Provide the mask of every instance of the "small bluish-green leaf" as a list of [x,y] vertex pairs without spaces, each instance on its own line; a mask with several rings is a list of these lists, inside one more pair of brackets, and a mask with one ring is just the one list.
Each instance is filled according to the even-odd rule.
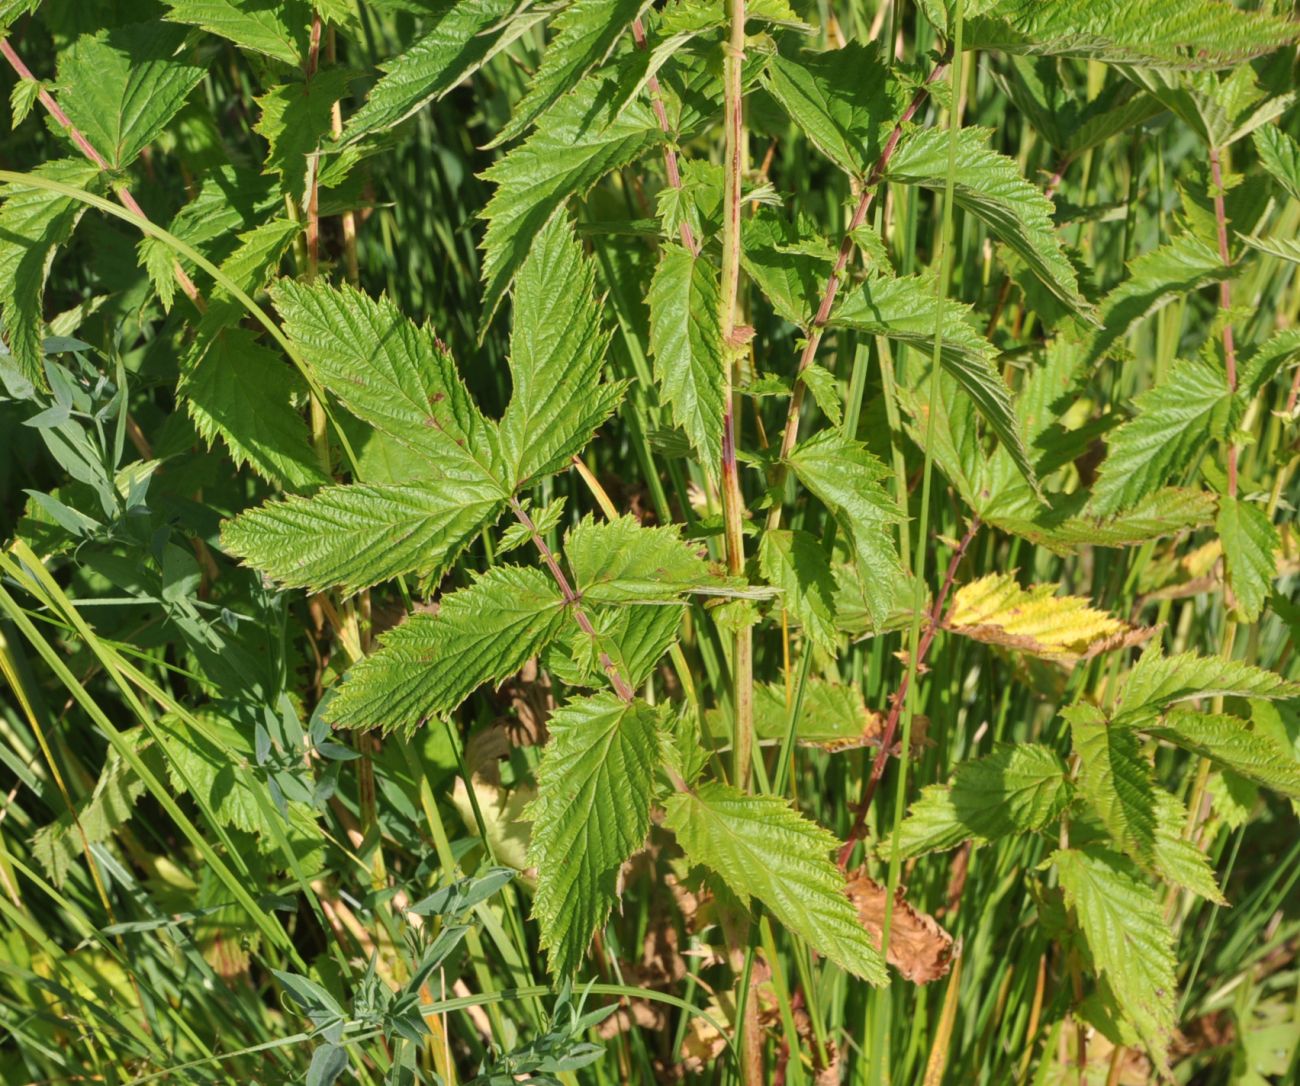
[[573,701],[552,714],[546,725],[551,737],[537,770],[539,794],[528,813],[533,823],[528,861],[538,869],[538,886],[533,906],[552,973],[565,978],[577,970],[595,931],[600,930],[617,900],[619,868],[643,845],[650,827],[650,807],[660,752],[660,711],[639,701],[629,703],[608,692]]
[[564,627],[567,617],[564,601],[544,570],[498,565],[465,588],[442,597],[436,614],[417,613],[383,637],[378,650],[349,670],[336,699],[329,704],[329,718],[341,726],[413,731],[424,719],[452,711],[481,684],[503,680],[544,649]]
[[348,594],[412,571],[427,580],[443,572],[480,529],[498,515],[503,504],[495,485],[451,480],[429,480],[417,486],[355,484],[325,487],[311,497],[265,503],[225,523],[222,533],[223,548],[286,587],[305,588],[318,592],[336,586]]
[[877,986],[886,983],[885,965],[846,895],[844,878],[827,854],[837,843],[826,830],[803,817],[778,796],[747,794],[721,782],[707,782],[693,792],[673,794],[665,803],[667,821],[691,863],[701,865],[716,873],[741,900],[757,899],[787,928],[846,970]]
[[722,341],[717,270],[705,256],[694,256],[682,246],[670,243],[662,246],[660,259],[648,292],[650,316],[650,345],[654,358],[656,381],[676,423],[683,429],[707,471],[716,475],[721,458],[726,358]]
[[1216,527],[1223,549],[1227,581],[1235,599],[1236,609],[1245,622],[1252,623],[1257,620],[1270,593],[1277,573],[1276,551],[1281,547],[1280,538],[1263,506],[1225,495],[1221,497]]

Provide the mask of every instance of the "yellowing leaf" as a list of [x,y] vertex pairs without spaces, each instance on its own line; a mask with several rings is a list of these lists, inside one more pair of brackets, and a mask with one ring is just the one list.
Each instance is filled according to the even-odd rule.
[[1055,585],[1039,585],[1024,589],[1008,574],[992,574],[962,587],[955,594],[947,625],[951,631],[976,640],[1016,650],[1071,666],[1105,651],[1138,643],[1150,635],[1151,631],[1135,628],[1103,611],[1092,608],[1084,597],[1055,595]]

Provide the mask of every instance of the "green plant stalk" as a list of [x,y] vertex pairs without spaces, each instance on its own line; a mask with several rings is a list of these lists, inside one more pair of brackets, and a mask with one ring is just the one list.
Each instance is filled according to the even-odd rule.
[[[888,957],[894,902],[901,871],[898,843],[905,812],[911,735],[915,713],[916,679],[921,657],[922,615],[924,608],[924,578],[933,464],[935,413],[928,413],[915,564],[915,590],[910,636],[907,691],[903,701],[901,743],[885,907],[881,939],[881,957]],[[951,91],[953,105],[949,120],[948,162],[943,201],[943,213],[939,270],[936,283],[937,309],[941,314],[952,264],[952,257],[957,138],[961,125],[961,97],[963,77],[963,0],[955,0],[953,16]],[[891,1003],[886,988],[877,1001],[876,1034],[872,1052],[872,1082],[879,1083],[886,1081],[885,1042]],[[928,396],[931,403],[938,401],[943,326],[941,316],[936,321]],[[882,742],[881,753],[888,753],[888,739]]]

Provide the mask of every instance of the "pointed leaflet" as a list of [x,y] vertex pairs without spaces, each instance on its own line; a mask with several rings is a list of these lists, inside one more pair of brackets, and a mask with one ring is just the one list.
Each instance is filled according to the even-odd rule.
[[[9,349],[22,374],[38,388],[46,388],[42,344],[44,335],[43,298],[46,277],[58,247],[69,238],[86,205],[48,191],[10,183],[0,190],[0,300],[0,318]],[[45,162],[31,172],[36,176],[81,188],[92,187],[100,172],[96,166],[78,160],[63,159]]]
[[538,16],[515,15],[516,10],[529,6],[522,0],[443,0],[436,7],[432,24],[407,51],[382,65],[384,74],[370,91],[364,104],[349,120],[343,136],[344,143],[352,143],[366,135],[395,126],[432,101],[443,96],[499,51],[536,23]]
[[565,602],[543,570],[499,565],[465,588],[442,597],[437,614],[417,614],[382,637],[379,650],[350,669],[337,698],[329,704],[330,720],[344,727],[373,727],[410,732],[427,718],[452,711],[480,685],[510,676],[558,635],[566,620]]
[[650,315],[650,346],[653,354],[656,381],[677,425],[682,427],[706,470],[715,474],[721,459],[721,438],[724,412],[723,391],[726,364],[719,313],[718,271],[706,257],[693,255],[680,244],[663,244],[660,259],[648,292]]
[[1300,696],[1300,684],[1289,682],[1272,672],[1221,657],[1206,657],[1190,652],[1165,657],[1158,641],[1152,641],[1128,676],[1114,719],[1116,723],[1145,725],[1144,721],[1157,715],[1176,702],[1222,696],[1258,698],[1289,698]]
[[1252,139],[1261,163],[1272,177],[1295,199],[1300,200],[1300,144],[1278,126],[1266,125],[1255,130]]
[[1253,623],[1258,619],[1277,573],[1276,551],[1282,543],[1265,509],[1260,505],[1224,495],[1221,499],[1216,527],[1223,549],[1228,584],[1235,599],[1237,612],[1246,623]]
[[1155,792],[1156,826],[1154,844],[1154,867],[1158,874],[1173,885],[1185,889],[1219,905],[1228,904],[1218,885],[1214,871],[1208,859],[1193,842],[1183,837],[1188,817],[1187,809],[1178,798],[1158,787]]
[[302,490],[327,481],[312,450],[307,426],[294,401],[306,384],[278,355],[259,344],[250,330],[233,326],[218,332],[198,364],[184,371],[177,387],[196,430],[211,446],[220,436],[236,466],[249,465],[257,474],[290,490]]
[[1056,585],[1040,585],[1023,590],[1011,575],[992,574],[961,587],[954,595],[945,624],[951,631],[974,639],[1053,660],[1069,666],[1100,653],[1129,643],[1144,633],[1093,607],[1082,597],[1055,595]]
[[448,351],[427,326],[418,326],[405,317],[388,297],[373,299],[350,286],[334,287],[321,283],[305,284],[284,278],[273,288],[272,295],[288,336],[294,340],[322,384],[340,400],[349,411],[428,459],[442,475],[474,483],[499,475],[496,426],[484,418],[463,384]]
[[571,197],[585,193],[604,175],[630,162],[665,139],[649,107],[639,100],[616,112],[612,108],[617,82],[592,77],[552,108],[546,123],[487,170],[483,176],[497,187],[481,216],[488,223],[482,243],[484,292],[482,325],[486,327],[527,256],[534,240]]
[[694,792],[674,794],[665,801],[666,824],[672,829],[691,863],[701,865],[716,873],[741,900],[758,899],[775,918],[819,952],[852,973],[878,986],[887,982],[884,965],[847,896],[844,878],[827,855],[837,842],[825,829],[807,820],[777,796],[746,794],[729,785],[708,781]]
[[873,622],[879,628],[888,618],[894,602],[894,589],[901,567],[891,526],[903,518],[893,499],[880,484],[887,472],[884,466],[859,443],[845,438],[839,431],[826,430],[799,444],[790,454],[789,465],[801,482],[833,512],[851,541]]
[[560,978],[572,975],[578,968],[594,933],[602,927],[618,897],[617,885],[620,868],[643,844],[650,828],[650,807],[659,757],[659,711],[639,701],[627,703],[609,692],[573,701],[552,714],[546,725],[551,737],[537,770],[539,795],[528,813],[533,823],[527,860],[539,871],[533,911],[541,926],[541,943],[547,948],[551,972]]
[[1120,512],[1154,492],[1172,474],[1198,461],[1208,445],[1225,434],[1231,420],[1233,403],[1224,374],[1216,367],[1200,360],[1176,362],[1158,385],[1134,398],[1138,415],[1106,435],[1107,456],[1100,469],[1092,494],[1091,511],[1103,516]]
[[311,12],[306,0],[277,0],[273,4],[262,0],[166,0],[169,10],[165,18],[170,21],[198,26],[207,31],[227,39],[244,49],[276,59],[293,66],[300,66],[307,46]]
[[563,95],[572,90],[590,69],[604,61],[632,22],[649,6],[651,0],[574,0],[553,20],[554,37],[548,45],[540,65],[529,81],[527,93],[515,104],[510,120],[489,146],[495,146],[514,138],[524,132]]
[[844,294],[830,317],[830,324],[884,337],[915,346],[929,354],[933,347],[936,327],[942,319],[941,366],[971,399],[1005,447],[1019,469],[1032,484],[1035,477],[1012,406],[1010,390],[993,363],[994,347],[966,322],[970,308],[947,300],[938,301],[932,281],[921,277],[873,278]]
[[782,591],[781,605],[794,619],[812,642],[829,654],[834,654],[838,640],[835,625],[835,582],[825,549],[817,538],[805,531],[768,530],[764,533],[759,550],[759,566],[765,581]]
[[[958,134],[954,181],[954,198],[959,205],[979,218],[999,240],[1015,251],[1054,296],[1076,311],[1087,310],[1073,268],[1062,249],[1052,222],[1053,203],[1021,175],[1015,161],[992,150],[988,145],[990,130],[964,127]],[[886,180],[941,190],[946,186],[949,156],[947,131],[924,128],[902,143],[890,160],[885,176]]]
[[308,188],[309,156],[314,155],[331,132],[333,105],[345,95],[356,74],[345,69],[331,68],[317,71],[310,79],[285,83],[272,87],[255,100],[262,114],[255,128],[269,143],[263,172],[279,174],[283,192],[299,206],[305,206],[304,197]]
[[1133,1024],[1158,1067],[1167,1068],[1167,1050],[1174,1023],[1175,961],[1173,951],[1173,936],[1164,919],[1160,897],[1129,860],[1108,850],[1091,847],[1058,851],[1052,856],[1068,906],[1074,909],[1095,966],[1108,983],[1126,1018]]
[[1250,248],[1274,257],[1294,263],[1300,264],[1300,241],[1289,238],[1240,236],[1239,240]]
[[818,54],[804,54],[796,58],[776,54],[764,69],[764,85],[812,144],[845,172],[862,179],[880,155],[881,146],[906,104],[906,91],[892,79],[888,68],[881,63],[877,48],[852,40],[840,48]]
[[0,31],[5,30],[23,15],[36,10],[42,0],[0,0]]
[[414,570],[423,579],[436,577],[448,568],[460,551],[504,505],[494,484],[431,479],[414,486],[356,484],[323,488],[310,498],[266,503],[225,523],[222,532],[222,548],[287,587],[304,588],[317,592],[336,586],[348,594]]
[[1121,849],[1145,865],[1150,865],[1154,858],[1156,831],[1155,791],[1152,784],[1150,762],[1142,756],[1140,738],[1130,729],[1112,725],[1098,707],[1083,702],[1063,709],[1061,714],[1069,722],[1074,748],[1080,759],[1079,787]]
[[1151,315],[1166,305],[1230,274],[1231,269],[1225,267],[1216,249],[1190,231],[1178,235],[1168,243],[1133,259],[1128,266],[1128,275],[1104,299],[1099,314],[1102,326],[1094,335],[1086,361],[1088,368],[1101,360],[1135,323]]
[[625,386],[621,383],[598,383],[609,335],[601,329],[601,311],[596,299],[594,271],[576,239],[568,219],[560,215],[530,240],[531,249],[521,269],[514,294],[509,363],[514,393],[500,423],[500,445],[509,484],[514,491],[537,476],[560,470],[591,438],[594,431],[615,409]]
[[1225,714],[1204,714],[1184,709],[1178,709],[1166,715],[1159,724],[1140,724],[1141,730],[1209,759],[1244,778],[1294,799],[1300,798],[1300,761],[1292,750],[1285,749],[1270,736],[1250,730],[1248,721]]
[[970,48],[1036,55],[1042,54],[1174,68],[1208,68],[1229,66],[1272,51],[1295,39],[1298,29],[1288,20],[1240,10],[1220,0],[1170,0],[1156,9],[1122,0],[995,0],[965,22],[966,43]]
[[954,847],[969,839],[985,843],[1020,832],[1042,829],[1055,820],[1068,802],[1069,792],[1064,764],[1052,749],[1038,744],[1002,745],[987,756],[957,765],[950,785],[926,786],[901,825],[898,842],[899,857],[905,858]]
[[163,131],[207,71],[180,53],[186,37],[184,29],[151,20],[83,36],[60,54],[58,71],[59,103],[69,118],[112,167],[123,168]]
[[[746,216],[742,224],[743,247],[741,256],[746,273],[758,286],[780,317],[805,330],[811,326],[834,264],[836,253],[828,241],[803,223],[793,224],[769,207],[759,207],[752,216]],[[932,340],[934,323],[932,319],[929,331]],[[917,329],[917,335],[923,335],[925,330]]]
[[575,589],[584,600],[602,604],[619,604],[675,600],[688,591],[719,586],[726,581],[722,571],[708,562],[696,547],[682,541],[677,526],[645,527],[633,516],[626,515],[612,522],[598,523],[589,516],[569,531],[565,541],[564,552],[574,573]]

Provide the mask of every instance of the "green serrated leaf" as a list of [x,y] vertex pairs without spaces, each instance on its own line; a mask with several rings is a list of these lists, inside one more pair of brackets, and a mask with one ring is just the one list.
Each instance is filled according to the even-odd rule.
[[1241,777],[1291,798],[1300,798],[1300,759],[1266,735],[1250,730],[1249,722],[1234,716],[1223,714],[1200,713],[1187,709],[1176,709],[1165,716],[1159,724],[1139,724],[1143,731],[1207,758]]
[[678,526],[644,527],[630,514],[613,521],[599,523],[589,516],[569,531],[563,549],[575,575],[575,588],[583,600],[605,605],[676,600],[689,591],[718,587],[726,581],[723,573],[704,558],[698,548],[681,541]]
[[802,817],[783,800],[775,796],[747,794],[720,782],[707,782],[694,792],[674,794],[665,801],[666,821],[691,861],[714,871],[741,900],[757,899],[783,924],[821,954],[874,985],[886,984],[885,965],[846,895],[844,877],[827,856],[837,842],[826,830]]
[[1158,640],[1152,640],[1129,675],[1113,720],[1117,723],[1140,724],[1178,702],[1196,699],[1230,696],[1257,698],[1290,698],[1300,695],[1300,684],[1288,681],[1269,671],[1222,657],[1205,657],[1191,651],[1166,657]]
[[545,124],[488,169],[483,176],[497,187],[481,216],[488,224],[483,238],[483,328],[489,323],[536,239],[572,196],[584,194],[605,174],[627,164],[665,139],[649,107],[638,100],[615,114],[610,108],[617,89],[614,81],[591,78],[553,107]]
[[520,135],[565,94],[571,91],[592,68],[604,62],[627,29],[650,5],[650,0],[574,0],[555,17],[553,24],[554,36],[546,49],[541,64],[530,80],[526,94],[515,104],[510,120],[488,146],[497,146]]
[[808,388],[819,408],[827,417],[833,426],[838,427],[842,424],[843,410],[839,382],[826,368],[814,363],[803,370],[798,378]]
[[1240,241],[1248,247],[1271,256],[1300,265],[1300,241],[1288,238],[1241,236]]
[[1234,497],[1224,496],[1220,500],[1216,529],[1223,547],[1227,581],[1235,599],[1236,610],[1245,622],[1252,623],[1257,620],[1270,593],[1277,573],[1276,551],[1281,547],[1281,540],[1265,509],[1258,504],[1242,501]]
[[571,702],[552,714],[547,724],[551,737],[537,770],[539,795],[528,812],[533,824],[528,857],[538,871],[538,886],[533,905],[552,974],[566,978],[577,970],[595,931],[600,930],[617,900],[619,868],[643,845],[650,828],[650,807],[660,754],[660,711],[642,702],[626,702],[609,692]]
[[1213,868],[1205,854],[1184,836],[1188,815],[1186,808],[1180,800],[1162,788],[1155,790],[1156,823],[1153,858],[1156,872],[1171,884],[1196,894],[1209,901],[1219,905],[1227,904],[1216,879]]
[[355,74],[345,69],[330,68],[320,70],[308,80],[297,80],[272,87],[255,100],[262,114],[254,128],[269,144],[263,172],[279,174],[282,189],[296,204],[303,205],[308,186],[311,156],[315,155],[331,132],[333,104],[345,96]]
[[[544,539],[557,527],[563,517],[567,499],[561,496],[537,512],[533,512],[530,517],[537,534]],[[530,543],[534,533],[521,522],[516,521],[508,526],[497,542],[496,553],[500,555]]]
[[625,387],[622,382],[598,383],[609,336],[601,327],[601,309],[596,299],[594,268],[583,254],[566,217],[552,220],[531,242],[529,255],[520,269],[514,295],[509,360],[514,392],[499,426],[500,445],[510,486],[515,490],[537,477],[568,467],[570,458],[589,442],[593,433],[616,408]]
[[[43,365],[44,318],[42,304],[46,278],[58,247],[68,240],[86,205],[39,188],[8,184],[0,192],[0,313],[9,349],[22,375],[39,389],[48,388]],[[34,176],[81,188],[94,188],[100,172],[94,165],[77,160],[57,159],[43,163],[32,171]]]
[[1300,200],[1300,144],[1278,126],[1267,125],[1256,129],[1251,136],[1261,163],[1271,176],[1295,199]]
[[1139,737],[1130,729],[1111,725],[1100,709],[1084,702],[1063,709],[1062,715],[1070,724],[1073,745],[1080,758],[1079,789],[1095,810],[1119,847],[1145,865],[1153,864],[1157,823],[1154,791],[1149,761],[1143,758]]
[[881,147],[906,103],[906,90],[894,81],[875,46],[852,40],[839,49],[796,57],[777,55],[772,58],[764,72],[764,85],[807,139],[830,160],[853,177],[864,178],[879,156]]
[[957,765],[950,784],[925,787],[900,827],[897,846],[900,859],[953,848],[969,839],[984,844],[1020,832],[1041,830],[1055,820],[1068,802],[1069,792],[1064,764],[1054,750],[1038,744],[1002,745],[987,756]]
[[1224,374],[1216,367],[1200,360],[1176,362],[1161,383],[1136,397],[1137,416],[1107,434],[1107,456],[1102,465],[1092,493],[1091,510],[1101,516],[1115,514],[1155,492],[1173,473],[1194,462],[1205,447],[1225,434],[1233,414],[1233,402]]
[[567,617],[563,599],[543,570],[498,565],[465,588],[442,597],[437,614],[416,614],[383,637],[378,650],[349,670],[337,698],[329,705],[329,719],[343,727],[379,727],[386,731],[412,731],[425,719],[454,710],[477,686],[508,677],[549,644],[564,626]]
[[184,29],[153,20],[114,28],[78,38],[58,59],[59,102],[65,113],[110,165],[120,169],[134,160],[166,127],[207,71],[181,52],[186,35]]
[[683,429],[707,471],[716,475],[721,458],[726,358],[722,341],[717,270],[707,258],[693,255],[679,244],[665,244],[647,296],[650,313],[650,345],[654,358],[656,381],[676,423]]
[[1174,1023],[1175,964],[1172,934],[1164,918],[1161,899],[1128,859],[1103,848],[1057,850],[1052,856],[1067,903],[1075,911],[1094,964],[1109,985],[1123,1013],[1138,1032],[1158,1069],[1168,1069],[1167,1050]]
[[300,66],[306,51],[311,14],[310,6],[303,0],[278,0],[274,4],[262,0],[166,0],[169,10],[165,17],[169,21],[197,26],[213,34],[228,39],[243,49],[269,57],[294,66]]
[[878,628],[886,622],[894,604],[894,585],[902,570],[891,525],[901,521],[901,511],[881,483],[888,473],[886,468],[859,443],[834,430],[826,430],[797,445],[787,462],[804,486],[832,511],[850,539],[873,621]]
[[13,86],[10,96],[12,127],[16,129],[27,117],[38,100],[42,85],[37,79],[21,78]]
[[14,23],[22,16],[36,10],[42,0],[0,0],[0,31],[5,30]]
[[764,532],[759,549],[759,569],[766,581],[782,591],[781,603],[813,643],[829,654],[835,654],[838,640],[835,624],[835,582],[827,555],[819,540],[808,532],[777,530]]
[[496,519],[504,504],[493,484],[431,479],[417,486],[356,484],[326,487],[311,497],[269,502],[224,523],[221,546],[284,586],[319,592],[336,586],[349,594],[412,571],[424,579],[438,578],[484,525]]

